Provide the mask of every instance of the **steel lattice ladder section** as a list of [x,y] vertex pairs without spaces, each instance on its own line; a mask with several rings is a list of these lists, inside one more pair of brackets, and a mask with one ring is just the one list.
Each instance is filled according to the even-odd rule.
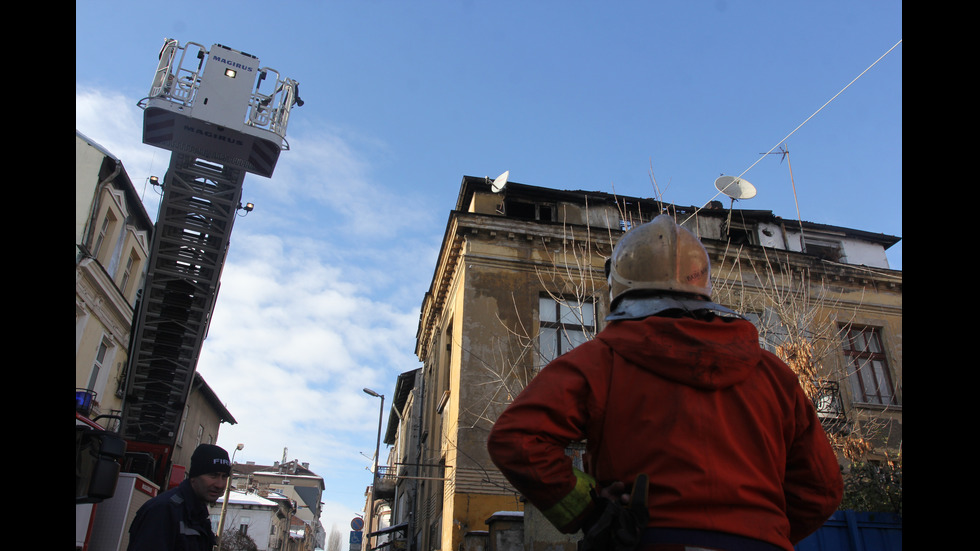
[[121,428],[122,436],[130,441],[174,445],[186,401],[190,393],[197,362],[217,295],[220,276],[242,192],[245,171],[174,151],[166,177],[160,212],[152,241],[151,264],[148,268],[143,296],[134,330],[134,347]]

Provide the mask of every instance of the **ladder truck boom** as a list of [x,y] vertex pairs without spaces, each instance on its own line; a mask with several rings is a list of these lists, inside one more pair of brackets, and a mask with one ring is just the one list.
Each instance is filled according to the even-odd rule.
[[171,160],[162,185],[163,193],[153,235],[145,285],[133,325],[134,339],[129,361],[120,433],[128,442],[130,468],[163,486],[169,474],[171,457],[214,305],[236,213],[241,206],[242,187],[246,172],[270,178],[282,150],[289,150],[285,137],[291,108],[303,104],[298,95],[298,83],[259,63],[258,57],[216,43],[208,49],[197,43],[165,39],[149,94],[137,104],[144,110],[143,143],[171,151]]

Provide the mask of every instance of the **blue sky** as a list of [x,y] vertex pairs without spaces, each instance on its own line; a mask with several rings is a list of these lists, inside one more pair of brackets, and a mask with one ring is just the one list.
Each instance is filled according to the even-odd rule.
[[[245,442],[235,460],[270,463],[283,457],[305,461],[326,480],[324,526],[347,532],[350,519],[362,510],[377,429],[378,400],[360,391],[366,386],[390,397],[397,374],[420,366],[414,352],[419,307],[429,283],[446,222],[464,175],[494,177],[509,169],[512,181],[557,189],[581,189],[654,197],[651,169],[664,200],[697,207],[716,197],[713,181],[721,174],[743,175],[759,192],[735,207],[770,210],[787,219],[802,219],[902,237],[902,11],[898,1],[536,1],[173,1],[165,3],[76,0],[76,129],[120,157],[154,219],[158,202],[146,178],[165,174],[170,153],[141,144],[141,113],[135,103],[147,94],[163,38],[227,46],[256,55],[266,65],[299,82],[303,105],[292,112],[285,151],[272,178],[246,176],[243,200],[257,203],[254,212],[237,220],[212,325],[198,368],[240,423],[222,427],[218,443],[230,449]],[[892,268],[902,269],[901,242],[887,254]],[[785,160],[763,152],[788,149],[796,195]]]

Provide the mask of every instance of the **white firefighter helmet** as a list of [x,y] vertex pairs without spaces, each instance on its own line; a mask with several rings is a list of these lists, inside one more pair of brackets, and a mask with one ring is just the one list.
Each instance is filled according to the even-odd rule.
[[610,291],[610,305],[614,306],[617,300],[625,294],[640,291],[660,291],[693,294],[710,301],[711,288],[709,259],[705,248],[694,234],[679,225],[668,215],[659,215],[652,221],[630,230],[619,240],[606,264],[606,273]]

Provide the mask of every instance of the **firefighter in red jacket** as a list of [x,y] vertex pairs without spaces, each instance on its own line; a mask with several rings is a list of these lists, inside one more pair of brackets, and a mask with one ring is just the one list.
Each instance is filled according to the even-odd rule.
[[[508,480],[563,533],[584,532],[583,548],[666,550],[693,548],[727,550],[793,550],[793,545],[820,527],[839,505],[843,488],[838,462],[813,408],[788,365],[759,346],[757,329],[737,313],[711,302],[710,265],[705,249],[694,235],[664,215],[623,235],[607,264],[611,311],[606,328],[592,340],[555,359],[538,374],[497,420],[488,438],[489,455]],[[586,440],[587,473],[574,468],[565,451],[569,443]]]

